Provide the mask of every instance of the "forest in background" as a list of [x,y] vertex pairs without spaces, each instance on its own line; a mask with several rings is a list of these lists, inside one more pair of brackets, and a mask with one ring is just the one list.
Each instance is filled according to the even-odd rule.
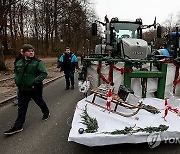
[[[91,36],[91,25],[94,21],[99,19],[96,15],[93,2],[88,0],[0,0],[0,70],[5,69],[4,56],[10,55],[14,57],[18,54],[21,47],[24,43],[28,43],[32,44],[35,48],[38,55],[46,57],[47,56],[56,56],[63,53],[66,46],[70,46],[73,52],[80,56],[82,53],[93,52],[95,44],[100,43],[101,39],[101,32],[99,32],[99,36],[95,37]],[[168,18],[163,24],[163,32],[169,32],[175,29],[176,26],[179,26],[180,20],[180,15],[178,15],[174,21],[173,14],[168,17]],[[154,41],[155,47],[156,49],[163,43],[163,39],[156,40],[156,30],[152,29],[143,33],[144,39],[150,42]]]

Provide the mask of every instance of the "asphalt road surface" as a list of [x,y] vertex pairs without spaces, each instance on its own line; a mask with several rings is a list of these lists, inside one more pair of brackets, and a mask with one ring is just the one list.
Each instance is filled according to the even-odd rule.
[[0,108],[0,154],[92,154],[96,153],[101,154],[142,154],[148,154],[152,153],[156,154],[180,154],[180,148],[179,144],[166,144],[162,143],[157,147],[153,149],[149,148],[148,144],[128,144],[114,145],[98,147],[89,147],[72,142],[68,142],[68,137],[73,117],[74,111],[76,104],[79,100],[83,98],[83,94],[79,93],[77,86],[77,79],[76,82],[76,89],[72,90],[65,91],[65,82],[64,78],[60,78],[44,88],[44,92],[43,94],[51,113],[51,118],[44,122],[41,121],[42,115],[40,110],[33,101],[30,102],[27,114],[26,121],[24,125],[24,131],[11,136],[4,136],[3,132],[10,128],[14,122],[16,118],[17,112],[17,106],[13,106],[12,104],[9,104]]

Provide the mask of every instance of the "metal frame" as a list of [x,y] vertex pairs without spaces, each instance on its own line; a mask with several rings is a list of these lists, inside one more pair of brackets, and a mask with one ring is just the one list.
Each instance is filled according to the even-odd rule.
[[[134,78],[140,78],[144,79],[153,78],[158,78],[158,82],[156,95],[155,96],[162,99],[164,98],[165,88],[166,80],[167,68],[167,64],[165,63],[159,65],[161,65],[161,66],[159,71],[153,71],[133,70],[133,72],[129,73],[124,73],[124,85],[125,85],[130,88],[131,88],[131,79]],[[117,58],[119,59],[105,58],[85,58],[84,61],[86,63],[93,61],[97,61],[100,63],[102,63],[102,61],[105,61],[111,65],[112,64],[119,62],[123,62],[125,63],[124,68],[128,70],[128,69],[132,69],[132,63],[150,63],[150,70],[152,65],[152,63],[155,61],[151,60],[145,60],[129,59],[125,59]],[[99,70],[98,79],[98,87],[101,83],[100,74],[101,70]],[[142,90],[142,97],[145,98],[146,96],[146,90],[144,93]],[[112,72],[112,80],[113,78],[113,70]],[[86,73],[87,75],[87,72]]]

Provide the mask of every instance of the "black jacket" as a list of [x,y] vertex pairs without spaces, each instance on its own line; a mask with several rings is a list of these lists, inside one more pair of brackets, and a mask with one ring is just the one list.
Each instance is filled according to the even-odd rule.
[[78,68],[78,60],[75,54],[74,53],[70,53],[70,54],[65,53],[59,58],[58,62],[58,66],[56,67],[61,68],[61,71],[70,70],[74,71],[76,67],[77,70]]

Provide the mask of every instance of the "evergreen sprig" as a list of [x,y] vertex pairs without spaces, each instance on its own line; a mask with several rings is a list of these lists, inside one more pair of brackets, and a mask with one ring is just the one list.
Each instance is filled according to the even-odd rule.
[[103,132],[106,134],[110,134],[114,135],[119,134],[124,134],[124,135],[128,134],[132,134],[133,130],[133,127],[125,127],[125,129],[123,130],[116,130],[112,132]]
[[160,113],[160,111],[156,108],[154,106],[148,105],[143,104],[143,107],[142,108],[151,113],[156,114]]
[[125,129],[123,130],[116,130],[112,132],[104,132],[102,133],[115,135],[119,134],[123,134],[125,135],[127,134],[131,134],[139,132],[153,133],[154,132],[161,132],[165,131],[170,127],[165,125],[164,125],[160,125],[157,127],[153,127],[149,126],[151,127],[139,128],[135,130],[133,128],[135,127],[125,127]]
[[98,123],[96,119],[97,118],[93,118],[88,115],[87,109],[87,105],[86,105],[84,110],[83,108],[83,112],[81,116],[80,114],[82,121],[81,123],[87,126],[87,129],[84,131],[87,133],[92,133],[97,132],[97,131],[99,127],[98,128]]
[[152,126],[148,127],[144,128],[145,129],[140,128],[135,131],[139,132],[140,131],[148,133],[158,132],[162,132],[167,130],[169,127],[169,126],[164,125],[160,125],[157,127],[150,127]]

